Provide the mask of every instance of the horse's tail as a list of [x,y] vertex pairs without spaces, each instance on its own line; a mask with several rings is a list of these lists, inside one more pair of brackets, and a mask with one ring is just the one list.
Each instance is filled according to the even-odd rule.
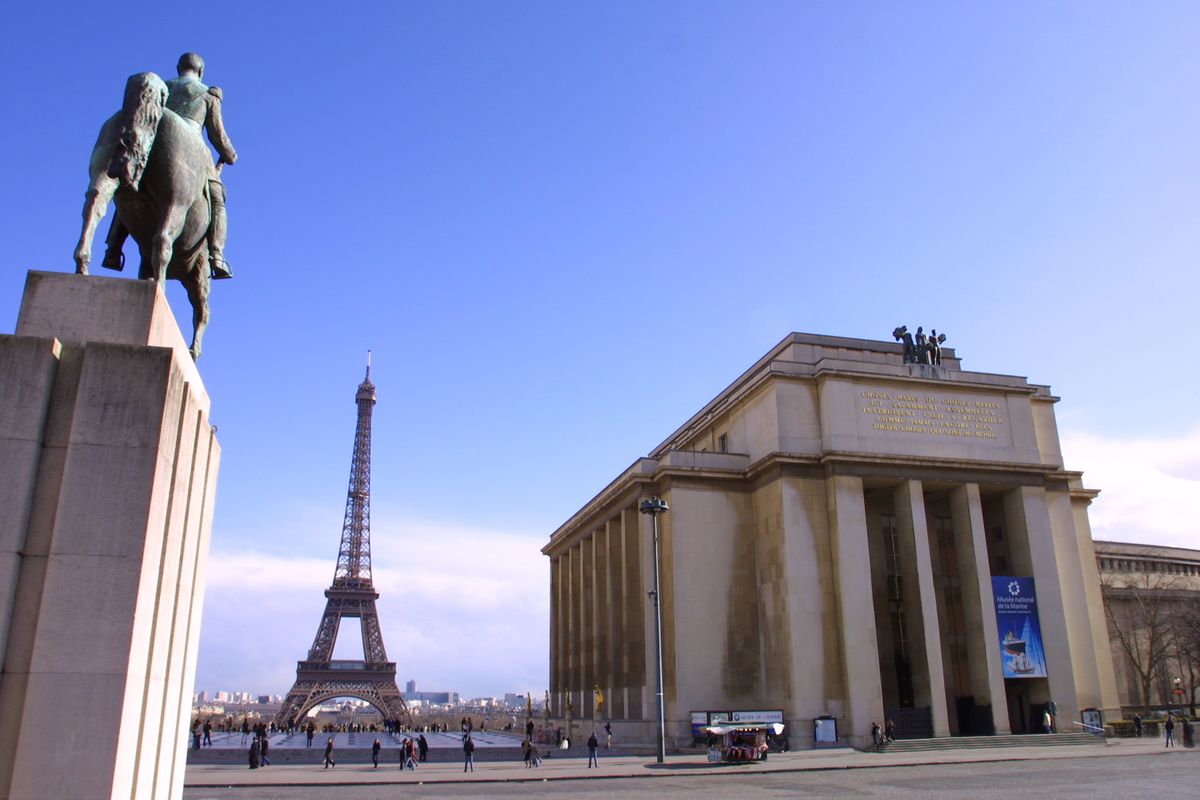
[[127,81],[120,119],[120,129],[114,152],[107,169],[108,176],[120,180],[121,184],[137,190],[154,142],[159,122],[165,109],[168,91],[164,82],[154,73],[146,72],[133,75]]

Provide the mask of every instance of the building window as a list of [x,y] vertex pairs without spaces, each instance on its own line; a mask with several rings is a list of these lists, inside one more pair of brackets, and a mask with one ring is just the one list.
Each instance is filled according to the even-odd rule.
[[721,453],[728,453],[728,434],[722,434],[718,436],[717,445],[717,451]]

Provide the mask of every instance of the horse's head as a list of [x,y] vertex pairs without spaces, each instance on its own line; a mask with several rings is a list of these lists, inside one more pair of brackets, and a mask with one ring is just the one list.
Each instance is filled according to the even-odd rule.
[[902,340],[904,335],[907,331],[907,327],[902,325],[894,329],[892,333],[893,337],[898,341]]

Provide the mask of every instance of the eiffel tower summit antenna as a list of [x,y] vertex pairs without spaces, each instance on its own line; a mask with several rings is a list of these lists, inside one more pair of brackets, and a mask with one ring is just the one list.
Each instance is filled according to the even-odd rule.
[[[396,683],[396,665],[387,659],[375,605],[379,595],[373,588],[370,548],[370,472],[372,411],[376,401],[375,387],[370,378],[371,355],[368,350],[366,374],[355,395],[358,414],[345,516],[333,582],[325,592],[327,604],[307,659],[298,662],[296,681],[274,719],[276,727],[300,726],[308,712],[319,703],[337,697],[354,697],[372,704],[387,721],[412,726],[412,719]],[[332,658],[341,620],[346,617],[359,618],[364,658],[360,660],[336,660]]]

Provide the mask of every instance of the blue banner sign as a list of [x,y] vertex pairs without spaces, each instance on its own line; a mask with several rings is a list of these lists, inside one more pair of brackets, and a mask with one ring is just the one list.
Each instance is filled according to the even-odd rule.
[[1003,678],[1046,678],[1047,674],[1037,611],[1034,579],[1030,577],[1014,577],[992,576],[992,582],[1003,674]]

